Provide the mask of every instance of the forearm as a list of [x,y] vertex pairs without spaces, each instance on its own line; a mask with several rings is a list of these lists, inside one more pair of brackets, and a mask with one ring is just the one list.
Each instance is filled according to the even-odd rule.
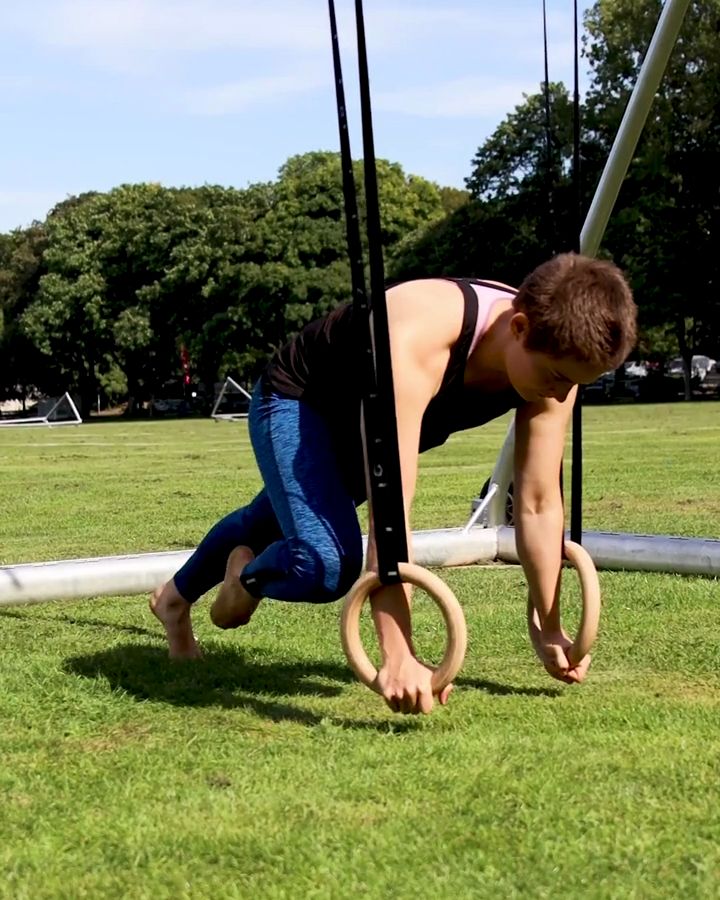
[[522,511],[516,512],[515,521],[518,555],[527,579],[530,598],[537,612],[542,629],[552,631],[560,629],[560,593],[561,565],[564,519],[562,502],[545,507],[540,512]]
[[[390,656],[396,656],[409,652],[413,653],[410,602],[410,585],[400,583],[381,587],[372,594],[370,601],[373,619],[382,655],[383,662]],[[372,517],[371,516],[367,550],[366,566],[368,570],[378,571],[377,560],[377,550]]]
[[395,658],[413,653],[409,589],[409,585],[397,584],[380,587],[370,598],[373,619],[377,634],[383,662],[390,658]]

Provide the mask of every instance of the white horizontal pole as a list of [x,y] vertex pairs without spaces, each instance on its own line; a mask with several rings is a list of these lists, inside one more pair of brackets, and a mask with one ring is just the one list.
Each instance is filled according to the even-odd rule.
[[108,595],[133,595],[151,591],[169,579],[190,556],[193,551],[187,550],[120,556],[21,564],[0,567],[0,607],[62,599],[77,599]]
[[0,426],[20,426],[47,425],[48,421],[46,417],[30,417],[26,418],[14,418],[0,419]]
[[[706,539],[660,535],[583,531],[582,542],[598,569],[641,571],[687,575],[720,576],[720,540]],[[498,561],[517,564],[518,560],[514,528],[500,527],[498,531]]]
[[[188,550],[22,564],[0,567],[0,606],[36,603],[60,599],[77,599],[108,595],[131,595],[150,592],[173,576],[194,551]],[[413,550],[415,561],[424,566],[458,566],[493,561],[498,554],[495,529],[477,529],[475,533],[465,535],[458,529],[420,532],[413,535]]]
[[[149,592],[170,578],[193,552],[189,550],[0,566],[0,607],[64,599],[76,599],[110,595],[134,595]],[[720,576],[720,540],[599,532],[583,532],[583,544],[599,568],[714,576]],[[518,563],[514,528],[504,527],[497,528],[449,529],[414,532],[412,542],[414,561],[423,566],[450,567],[496,562]]]

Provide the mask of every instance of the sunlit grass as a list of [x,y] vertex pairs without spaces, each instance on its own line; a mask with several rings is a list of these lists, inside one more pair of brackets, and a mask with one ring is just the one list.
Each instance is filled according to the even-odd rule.
[[[604,601],[603,625],[590,680],[578,689],[549,680],[532,658],[523,628],[524,588],[519,568],[469,568],[442,572],[465,607],[470,636],[469,655],[450,705],[421,720],[395,717],[348,673],[337,637],[338,608],[264,603],[247,631],[226,634],[211,628],[203,602],[195,615],[205,658],[193,664],[171,664],[143,596],[0,609],[0,693],[1,898],[318,898],[602,897],[713,897],[720,893],[720,818],[716,796],[720,777],[720,658],[717,621],[720,585],[709,579],[635,573],[601,573]],[[193,546],[216,517],[250,498],[260,485],[243,424],[190,421],[146,424],[121,422],[53,430],[0,431],[2,563]],[[594,408],[586,411],[586,527],[718,537],[720,404]],[[414,522],[418,529],[462,524],[494,461],[508,422],[461,435],[423,459]],[[417,642],[430,659],[442,653],[442,631],[437,613],[419,598],[415,610]],[[577,588],[567,580],[568,622],[576,619]]]

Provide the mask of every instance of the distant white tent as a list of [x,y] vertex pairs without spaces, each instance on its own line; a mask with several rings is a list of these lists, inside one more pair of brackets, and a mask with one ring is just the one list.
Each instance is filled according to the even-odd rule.
[[251,395],[232,378],[227,377],[218,394],[211,415],[216,421],[233,421],[247,418],[249,410]]
[[38,403],[37,415],[25,417],[7,418],[0,417],[0,427],[16,426],[20,427],[39,426],[81,425],[82,419],[78,410],[69,393],[65,392],[60,398],[52,398],[48,400],[43,400]]

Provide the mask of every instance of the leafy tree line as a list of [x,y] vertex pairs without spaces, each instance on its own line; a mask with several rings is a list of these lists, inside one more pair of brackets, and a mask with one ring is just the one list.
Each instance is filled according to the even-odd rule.
[[[180,351],[186,347],[196,379],[209,385],[228,373],[250,382],[273,350],[302,325],[350,295],[339,160],[335,153],[316,152],[288,159],[276,181],[239,190],[220,187],[170,189],[151,184],[122,186],[105,194],[85,194],[62,203],[42,222],[0,237],[0,389],[6,396],[31,384],[50,392],[77,389],[87,407],[100,389],[109,397],[147,398],[180,374]],[[573,109],[567,88],[558,82],[549,85],[551,131],[547,138],[543,92],[531,95],[505,118],[474,156],[464,192],[406,175],[399,165],[378,160],[384,247],[389,277],[402,278],[448,273],[500,278],[514,284],[548,255],[575,246],[578,224],[586,213],[660,13],[661,0],[598,0],[585,16],[584,52],[591,69],[591,83],[582,105],[580,208],[571,177]],[[640,354],[680,353],[685,361],[688,394],[690,359],[695,351],[720,356],[720,255],[716,251],[720,205],[720,0],[694,0],[608,227],[601,253],[612,256],[630,276],[641,311]],[[362,184],[361,164],[356,164],[356,180]]]
[[[282,168],[277,181],[240,190],[213,186],[174,189],[152,184],[123,185],[107,193],[91,193],[72,198],[53,209],[44,222],[0,236],[0,309],[2,313],[0,385],[5,396],[22,393],[29,384],[50,392],[75,389],[86,409],[91,409],[99,390],[112,398],[148,399],[180,376],[182,352],[187,352],[195,381],[210,385],[228,373],[250,382],[271,353],[294,331],[350,296],[340,168],[337,154],[316,152],[292,158]],[[455,194],[418,177],[406,176],[400,166],[378,160],[384,247],[389,251],[401,237],[438,219],[457,202]],[[355,178],[363,178],[359,163]]]

